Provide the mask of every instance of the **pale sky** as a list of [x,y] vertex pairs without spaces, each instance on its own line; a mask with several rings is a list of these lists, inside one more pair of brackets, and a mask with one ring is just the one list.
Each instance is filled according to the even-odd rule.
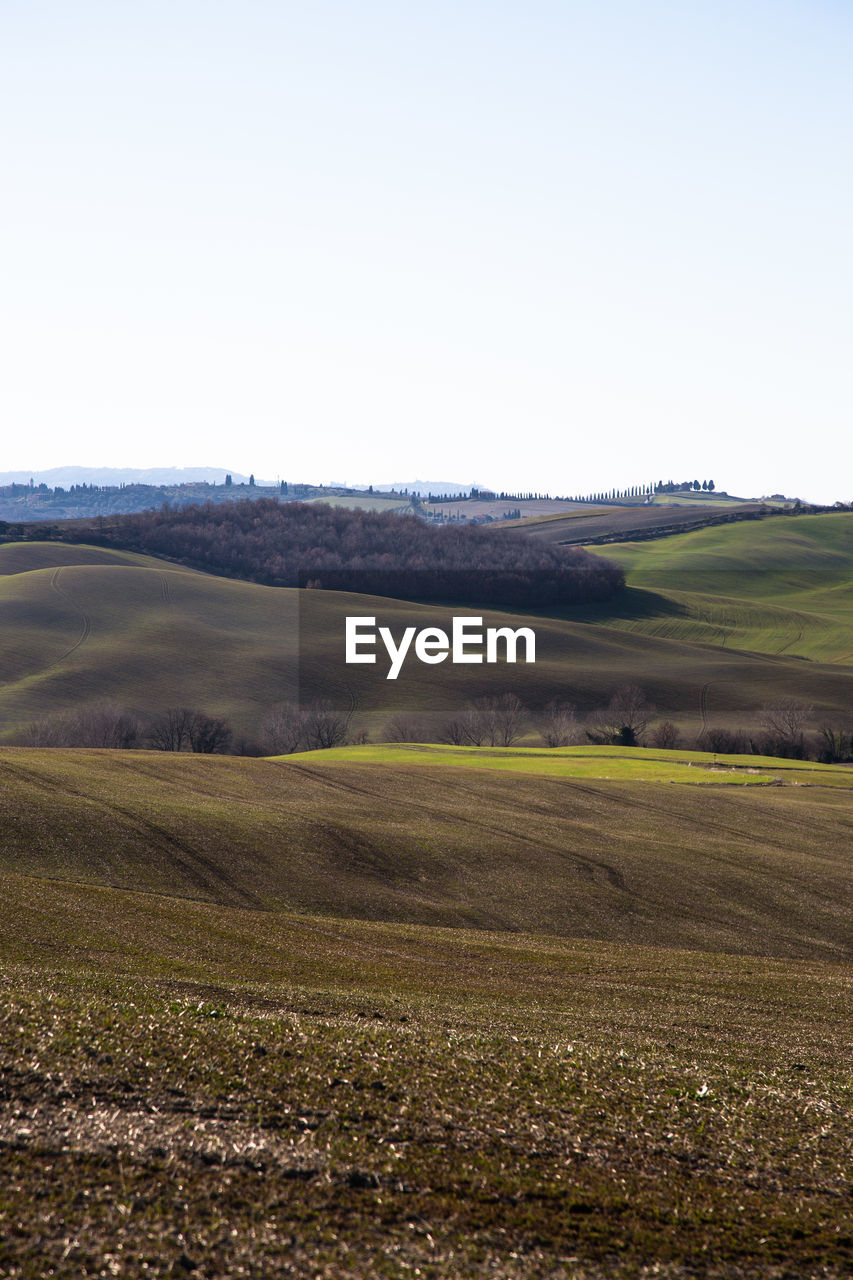
[[820,501],[853,500],[853,232],[853,8],[842,1],[547,0],[429,3],[154,0],[4,0],[0,7],[0,219],[0,467],[215,465],[293,481],[478,480],[498,488],[582,492],[656,479],[708,478],[746,497],[779,491]]

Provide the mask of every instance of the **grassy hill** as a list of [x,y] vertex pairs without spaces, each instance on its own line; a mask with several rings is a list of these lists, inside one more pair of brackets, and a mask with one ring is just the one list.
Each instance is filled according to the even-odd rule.
[[709,751],[650,749],[639,750],[624,747],[591,745],[554,748],[458,746],[452,745],[399,743],[351,746],[272,757],[284,763],[317,765],[324,768],[339,765],[405,765],[522,774],[549,778],[610,780],[624,782],[661,782],[692,786],[747,786],[790,785],[853,790],[853,770],[844,765],[834,765],[757,755],[731,755]]
[[[344,665],[344,617],[351,613],[377,617],[398,635],[404,626],[448,625],[454,610],[339,592],[296,592],[195,573],[149,557],[83,546],[29,543],[0,546],[0,737],[8,741],[31,721],[106,699],[145,716],[175,705],[196,706],[232,721],[237,732],[255,737],[270,705],[297,696],[330,698],[344,708],[355,708],[355,724],[380,738],[389,717],[400,709],[430,716],[437,724],[472,698],[510,687],[535,711],[555,697],[574,701],[582,714],[606,703],[615,686],[628,681],[643,686],[661,714],[697,730],[707,712],[729,722],[752,724],[760,705],[782,695],[795,695],[815,706],[815,722],[836,721],[850,705],[849,674],[839,663],[850,655],[844,541],[823,550],[809,542],[814,562],[832,564],[820,581],[820,613],[805,614],[810,582],[806,569],[790,586],[788,570],[768,569],[776,590],[758,573],[748,579],[755,598],[737,605],[746,620],[741,634],[723,636],[720,623],[735,607],[728,596],[679,597],[654,568],[655,587],[632,586],[618,608],[568,610],[563,617],[534,617],[477,610],[486,625],[532,626],[539,639],[535,666],[426,667],[411,660],[397,682],[386,681],[384,661],[372,667]],[[723,540],[746,527],[708,532]],[[697,581],[694,564],[673,571]],[[798,656],[808,642],[815,660],[805,663]],[[750,525],[750,531],[770,534],[771,525]],[[808,530],[808,524],[792,523],[784,531]],[[729,591],[734,570],[719,581]],[[800,642],[792,644],[794,625],[802,631]],[[799,609],[775,603],[789,598]]]
[[[853,513],[840,512],[775,519],[699,530],[651,542],[608,544],[607,557],[623,565],[631,591],[621,615],[607,615],[608,625],[641,634],[736,649],[849,665],[853,660]],[[590,610],[585,616],[596,619],[601,614]]]
[[253,909],[288,909],[351,918],[545,933],[645,945],[807,958],[850,958],[849,843],[849,770],[786,771],[783,763],[764,763],[752,780],[778,779],[776,786],[728,785],[730,772],[712,773],[675,759],[652,780],[641,780],[606,752],[600,758],[598,780],[589,756],[562,755],[562,772],[484,768],[484,757],[424,764],[417,753],[377,760],[370,750],[337,759],[324,753],[275,761],[130,752],[6,750],[0,756],[5,833],[0,850],[0,869],[6,873],[164,894]]
[[140,713],[160,711],[174,704],[197,706],[233,718],[239,728],[251,728],[272,700],[295,695],[296,594],[190,572],[151,558],[84,547],[27,544],[1,547],[0,610],[0,723],[9,731],[37,717],[74,709],[84,703],[107,700]]

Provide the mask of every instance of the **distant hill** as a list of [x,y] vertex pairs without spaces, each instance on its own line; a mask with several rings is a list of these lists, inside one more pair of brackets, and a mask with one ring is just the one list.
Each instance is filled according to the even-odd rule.
[[176,507],[206,503],[230,503],[243,499],[274,498],[283,502],[299,500],[362,505],[367,507],[400,509],[411,505],[408,500],[381,495],[359,495],[350,490],[313,485],[282,482],[273,486],[245,483],[232,476],[232,482],[183,481],[179,483],[121,483],[101,484],[85,481],[51,487],[46,482],[0,484],[0,521],[16,524],[76,520],[156,510],[165,504]]
[[[250,477],[239,473],[221,468],[201,467],[176,468],[172,467],[143,469],[75,466],[68,466],[41,470],[25,470],[0,472],[0,486],[15,484],[29,484],[31,478],[35,485],[45,484],[52,488],[58,486],[83,485],[113,486],[125,484],[140,485],[178,485],[192,483],[223,484],[227,475],[231,474],[234,484],[248,483]],[[258,485],[274,485],[273,481],[257,479]]]
[[374,490],[378,492],[407,492],[425,496],[431,493],[445,495],[468,494],[472,488],[478,488],[482,487],[474,482],[467,484],[437,480],[431,481],[414,480],[387,484],[373,485]]

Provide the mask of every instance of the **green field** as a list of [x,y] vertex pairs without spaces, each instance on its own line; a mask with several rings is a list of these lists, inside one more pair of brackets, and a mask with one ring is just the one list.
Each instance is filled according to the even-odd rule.
[[[369,937],[313,919],[256,940],[245,922],[246,957],[265,952],[276,964],[250,978],[233,973],[239,926],[208,916],[195,936],[191,908],[170,912],[173,929],[203,942],[206,963],[190,956],[182,978],[148,949],[129,960],[138,978],[116,974],[93,947],[78,945],[73,968],[7,966],[0,1024],[0,1060],[7,1085],[0,1183],[0,1268],[22,1280],[90,1275],[266,1275],[592,1278],[682,1276],[834,1279],[851,1273],[853,1242],[848,1176],[850,1154],[849,973],[820,965],[719,960],[710,971],[688,955],[542,944],[538,939],[456,936],[372,928]],[[137,903],[122,902],[119,921],[132,920]],[[48,910],[64,904],[44,895]]]
[[821,662],[853,663],[853,513],[842,512],[822,515],[806,515],[710,528],[643,543],[609,544],[603,553],[623,565],[636,602],[619,617],[608,617],[608,624],[644,635]]
[[646,749],[641,750],[607,746],[579,746],[551,749],[454,746],[409,743],[368,745],[305,752],[277,758],[283,762],[324,767],[338,765],[410,765],[445,768],[481,769],[555,778],[584,778],[633,782],[661,782],[685,785],[784,785],[853,788],[853,768],[751,755],[731,755],[708,752]]
[[322,503],[351,510],[394,512],[404,514],[413,514],[412,504],[409,498],[402,494],[388,495],[381,494],[352,496],[342,495],[328,497],[324,496],[305,500],[309,503]]

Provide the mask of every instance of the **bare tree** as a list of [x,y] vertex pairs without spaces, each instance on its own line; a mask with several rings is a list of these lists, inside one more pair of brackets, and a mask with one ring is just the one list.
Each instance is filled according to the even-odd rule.
[[759,719],[771,744],[783,748],[782,754],[801,752],[804,746],[804,726],[814,713],[812,706],[792,697],[785,697],[766,704],[761,709]]
[[58,747],[84,747],[126,749],[136,746],[140,738],[140,726],[135,716],[119,707],[105,703],[86,707],[79,711],[60,714],[31,723],[23,736],[24,745]]
[[710,751],[716,754],[743,755],[753,751],[753,746],[748,735],[741,730],[735,730],[721,726],[709,726],[702,731],[696,741],[696,749],[704,751]]
[[661,749],[676,749],[682,737],[678,728],[672,721],[665,721],[655,727],[651,735],[651,742],[654,747]]
[[425,722],[420,718],[403,714],[399,714],[386,724],[383,730],[383,740],[387,742],[421,743],[429,741],[431,732]]
[[148,735],[150,743],[156,750],[178,752],[190,745],[190,732],[196,713],[188,708],[171,708],[152,723]]
[[305,720],[304,711],[296,704],[287,702],[275,705],[264,721],[262,728],[263,739],[271,754],[291,754],[303,749],[305,742]]
[[67,747],[73,745],[72,738],[72,717],[68,715],[57,715],[52,717],[44,717],[30,723],[21,735],[21,745],[36,747]]
[[591,741],[608,744],[630,746],[642,745],[642,740],[649,723],[655,713],[655,709],[647,700],[643,691],[636,685],[624,684],[615,691],[606,708],[595,713],[591,719],[587,734]]
[[521,735],[526,709],[517,695],[508,692],[497,696],[485,696],[468,705],[462,712],[444,724],[440,737],[441,741],[454,745],[472,745],[509,746]]
[[484,740],[486,731],[481,717],[475,708],[469,707],[445,723],[441,732],[440,741],[453,745],[466,746],[481,746]]
[[481,698],[475,702],[474,707],[478,714],[483,718],[485,740],[492,746],[509,746],[521,736],[526,710],[518,696],[510,691],[498,696]]
[[549,703],[545,709],[542,730],[543,739],[548,747],[557,748],[576,744],[582,740],[582,728],[576,717],[576,709],[572,703],[555,701]]
[[209,754],[223,754],[227,752],[232,736],[232,730],[227,720],[211,717],[201,712],[195,712],[188,730],[189,745],[194,753]]
[[137,745],[141,735],[139,722],[135,716],[119,707],[107,704],[103,704],[82,710],[76,718],[77,745],[118,749],[128,749]]
[[306,747],[311,750],[332,748],[345,743],[349,732],[349,717],[335,710],[328,701],[317,701],[304,709],[304,731]]

